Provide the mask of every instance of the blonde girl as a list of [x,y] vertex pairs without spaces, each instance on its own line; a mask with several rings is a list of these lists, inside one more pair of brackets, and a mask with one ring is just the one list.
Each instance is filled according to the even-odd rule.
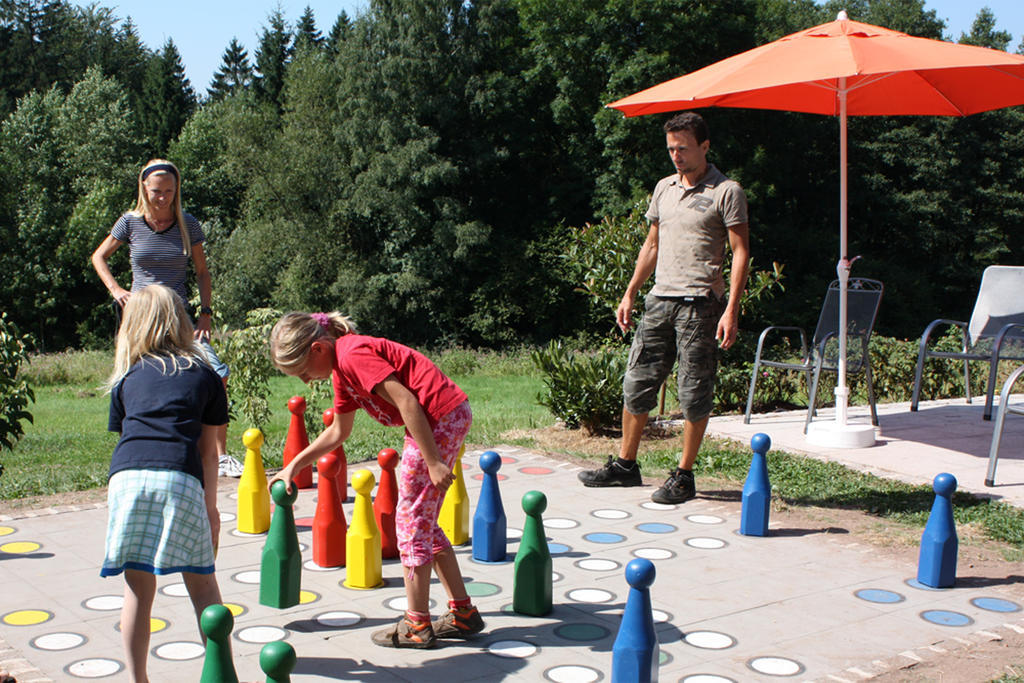
[[[308,381],[333,378],[335,421],[273,478],[290,485],[295,473],[345,442],[352,430],[355,411],[360,407],[385,426],[405,426],[405,438],[399,474],[396,532],[404,576],[408,609],[395,626],[373,633],[372,640],[380,646],[402,648],[434,648],[437,638],[468,638],[480,632],[485,624],[468,596],[454,551],[437,523],[442,494],[454,480],[452,465],[470,427],[472,415],[466,394],[421,353],[390,340],[358,334],[350,320],[338,313],[286,313],[271,332],[271,356],[282,373]],[[449,596],[449,612],[432,623],[429,614],[429,582],[433,568]]]
[[117,337],[114,368],[107,385],[111,398],[108,429],[121,434],[111,459],[108,487],[109,512],[102,577],[124,574],[125,588],[120,627],[133,682],[148,682],[146,670],[150,633],[150,616],[156,588],[156,576],[180,572],[198,618],[204,608],[222,600],[214,572],[214,555],[220,524],[216,498],[217,466],[216,430],[227,423],[227,400],[223,385],[194,339],[192,326],[180,298],[169,287],[151,285],[135,292],[127,301]]

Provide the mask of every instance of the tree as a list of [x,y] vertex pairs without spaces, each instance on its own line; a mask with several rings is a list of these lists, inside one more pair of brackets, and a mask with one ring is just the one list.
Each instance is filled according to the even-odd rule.
[[1006,31],[996,30],[996,17],[988,7],[983,7],[976,16],[969,34],[960,33],[959,43],[991,48],[1006,51],[1012,38],[1012,34]]
[[247,50],[233,37],[222,57],[222,64],[214,76],[208,91],[209,98],[215,101],[249,88],[253,81],[253,71],[249,61]]
[[341,50],[341,45],[347,37],[351,29],[351,22],[346,12],[343,9],[338,15],[327,39],[328,47],[335,56]]
[[140,127],[148,145],[148,154],[152,157],[164,156],[171,140],[176,137],[196,106],[195,94],[185,73],[181,58],[173,40],[169,38],[160,52],[149,59],[144,80],[143,98],[140,102],[138,112]]
[[324,43],[324,39],[321,33],[316,27],[315,18],[311,8],[307,5],[296,26],[294,46],[296,54],[308,49],[318,49],[322,47]]
[[273,103],[280,107],[282,103],[281,96],[284,85],[285,71],[292,54],[292,33],[288,28],[280,9],[274,9],[269,18],[269,27],[264,27],[255,56],[257,75],[254,80],[255,90],[261,101]]

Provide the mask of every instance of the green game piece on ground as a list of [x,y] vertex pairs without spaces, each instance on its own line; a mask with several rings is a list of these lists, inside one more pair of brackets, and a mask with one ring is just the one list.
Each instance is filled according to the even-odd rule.
[[289,493],[283,481],[275,481],[271,489],[271,495],[275,503],[275,508],[265,544],[262,552],[259,602],[264,605],[277,608],[285,608],[298,605],[300,601],[301,559],[294,516],[292,507],[298,495],[297,486]]
[[228,608],[221,604],[214,604],[205,608],[201,615],[200,622],[201,631],[207,636],[205,659],[199,683],[238,683],[238,678],[233,666],[230,644],[230,635],[233,628],[233,616]]
[[513,610],[518,613],[534,616],[544,616],[552,610],[552,562],[547,543],[541,515],[546,508],[546,496],[540,491],[530,491],[523,496],[522,506],[527,515],[514,567]]
[[290,675],[297,661],[296,654],[293,647],[285,641],[275,641],[265,645],[261,650],[259,661],[261,669],[267,676],[266,683],[290,683]]

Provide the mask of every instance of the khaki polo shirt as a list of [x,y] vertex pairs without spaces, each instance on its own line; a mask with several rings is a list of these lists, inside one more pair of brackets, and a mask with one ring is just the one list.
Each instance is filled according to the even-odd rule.
[[749,222],[746,195],[738,183],[729,179],[712,164],[708,164],[706,173],[694,187],[685,188],[678,173],[661,179],[655,188],[646,217],[659,225],[658,253],[653,294],[660,296],[714,296],[721,299],[727,291],[722,272],[728,240],[728,227]]

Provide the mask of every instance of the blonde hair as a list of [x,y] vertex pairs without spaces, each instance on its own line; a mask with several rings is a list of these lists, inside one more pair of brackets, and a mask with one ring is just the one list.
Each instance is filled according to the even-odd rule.
[[291,312],[286,314],[275,324],[270,334],[271,359],[278,368],[285,369],[297,367],[305,362],[312,344],[319,340],[330,340],[331,342],[344,335],[356,332],[356,328],[351,319],[337,312],[323,313],[309,313]]
[[125,376],[131,367],[141,360],[146,359],[159,363],[162,373],[167,374],[169,363],[173,374],[198,362],[206,362],[205,355],[193,339],[193,326],[178,295],[168,287],[154,284],[132,293],[125,306],[116,341],[114,367],[106,386],[108,392]]
[[[161,175],[169,175],[173,177],[176,183],[173,207],[175,216],[181,235],[184,256],[189,256],[191,252],[191,238],[189,230],[184,218],[184,214],[181,204],[181,175],[179,169],[171,162],[164,159],[155,158],[148,161],[139,172],[138,181],[138,190],[136,206],[128,213],[134,216],[144,217],[151,212],[152,208],[149,202],[144,181],[150,177]],[[152,171],[147,177],[146,171],[156,165],[167,165],[173,170],[160,169]]]

